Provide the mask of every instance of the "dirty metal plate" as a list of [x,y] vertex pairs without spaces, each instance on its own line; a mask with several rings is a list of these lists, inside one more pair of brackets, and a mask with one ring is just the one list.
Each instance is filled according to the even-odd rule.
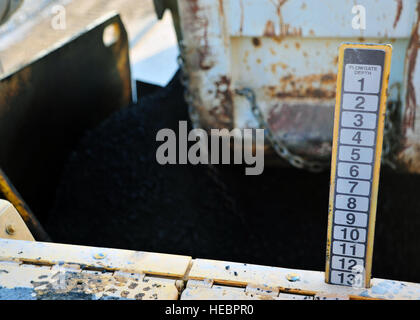
[[224,286],[214,286],[210,288],[197,287],[191,288],[187,287],[182,293],[181,300],[313,300],[313,298],[308,296],[295,295],[291,294],[283,294],[281,293],[275,296],[265,295],[252,292],[248,292],[243,288],[232,287]]
[[377,198],[387,97],[388,80],[390,69],[392,50],[392,46],[376,45],[344,44],[340,48],[339,66],[332,159],[327,250],[326,282],[339,285],[369,287],[371,274]]
[[0,300],[116,300],[177,300],[179,294],[174,281],[156,278],[147,278],[142,274],[106,273],[94,271],[82,271],[75,268],[58,266],[50,267],[31,265],[24,265],[14,262],[0,262]]
[[[120,18],[115,12],[93,19],[89,16],[68,28],[74,33],[64,39],[57,36],[58,31],[51,29],[41,36],[57,40],[34,58],[31,63],[2,77],[0,82],[0,165],[29,206],[41,221],[50,208],[64,163],[72,150],[86,131],[93,128],[115,111],[127,106],[131,103],[131,82],[127,35]],[[109,44],[104,42],[104,33],[116,35]]]
[[372,279],[372,287],[367,289],[361,288],[353,288],[341,286],[335,286],[325,283],[325,277],[324,272],[300,270],[289,269],[220,261],[195,259],[189,274],[189,278],[194,280],[213,279],[215,284],[222,284],[228,286],[245,287],[249,284],[255,284],[259,287],[263,286],[277,288],[282,293],[316,296],[316,295],[323,296],[330,294],[341,297],[347,296],[351,299],[401,299],[416,300],[420,299],[420,284],[396,281],[377,279]]
[[34,241],[34,238],[23,220],[12,204],[7,201],[0,200],[0,238],[7,239],[17,240]]
[[[409,37],[411,30],[411,24],[406,22],[412,22],[414,18],[412,14],[415,10],[416,1],[407,0],[385,1],[380,4],[374,0],[360,0],[356,3],[352,0],[343,0],[339,2],[332,0],[315,1],[305,0],[281,0],[277,1],[265,0],[230,0],[224,1],[229,8],[228,14],[230,35],[239,36],[246,36],[257,37],[262,35],[269,36],[274,36],[329,37],[352,37],[356,38],[362,36],[366,38],[371,37],[388,37],[392,38]],[[352,9],[355,4],[362,5],[366,8],[368,27],[363,31],[351,28],[351,22],[354,16]],[[330,28],[333,22],[335,27]]]
[[22,241],[15,241],[0,239],[0,260],[3,259],[30,262],[34,262],[45,265],[53,265],[61,263],[72,264],[76,264],[88,269],[97,268],[105,270],[130,272],[172,277],[177,278],[181,278],[185,275],[192,257],[124,250],[103,248],[99,248],[51,243],[32,242]]

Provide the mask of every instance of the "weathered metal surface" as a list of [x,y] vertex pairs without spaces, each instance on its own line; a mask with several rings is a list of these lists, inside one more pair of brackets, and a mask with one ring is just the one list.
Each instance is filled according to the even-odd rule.
[[178,0],[183,41],[184,71],[188,79],[188,101],[192,107],[191,116],[196,124],[205,128],[218,127],[254,128],[260,125],[254,118],[246,99],[233,93],[238,89],[251,88],[257,97],[257,102],[274,134],[285,142],[294,153],[312,159],[324,160],[331,158],[332,124],[339,45],[344,42],[375,43],[391,43],[394,51],[391,71],[389,103],[399,104],[400,108],[397,112],[405,116],[398,117],[395,127],[402,127],[403,136],[398,136],[392,149],[399,169],[420,173],[420,134],[416,125],[416,110],[419,106],[417,96],[420,70],[416,59],[419,46],[419,6],[417,0],[385,1],[363,0],[356,3],[365,6],[367,14],[367,25],[365,30],[356,30],[352,28],[354,1],[348,0],[338,2],[333,0],[318,1],[298,0],[223,0],[219,1],[199,0]]
[[22,219],[12,204],[4,200],[0,200],[0,238],[7,239],[17,240],[34,241],[34,238]]
[[[61,37],[52,29],[46,37],[56,41],[35,57],[31,63],[2,77],[0,83],[0,165],[24,199],[40,219],[48,212],[50,201],[54,196],[60,173],[69,153],[86,130],[92,128],[113,112],[131,103],[131,82],[127,35],[118,14],[112,13],[98,18],[88,16],[78,24],[72,24]],[[117,30],[115,42],[108,46],[103,41],[105,30],[110,27]]]
[[145,277],[144,274],[114,272],[84,271],[76,266],[56,266],[50,267],[20,264],[15,262],[0,262],[0,300],[117,300],[176,300],[178,297],[178,291],[175,285],[175,280]]
[[188,278],[193,280],[212,279],[215,284],[219,284],[238,287],[245,287],[250,284],[254,284],[261,288],[266,287],[276,288],[281,293],[299,294],[303,295],[316,296],[330,295],[347,296],[353,299],[420,299],[420,284],[378,279],[372,279],[372,287],[368,289],[360,288],[352,288],[326,284],[323,272],[309,271],[269,267],[246,264],[210,260],[196,259],[194,261]]
[[162,254],[69,245],[0,239],[0,299],[109,299],[113,298],[124,299],[176,299],[180,296],[184,300],[199,299],[247,299],[278,300],[293,299],[297,300],[330,299],[420,299],[420,284],[377,279],[373,279],[371,289],[352,288],[325,284],[323,272],[297,270],[200,259],[192,260],[191,257]]
[[186,256],[180,256],[124,250],[111,249],[49,243],[4,240],[0,238],[0,260],[12,260],[20,262],[35,263],[40,265],[71,264],[76,264],[81,266],[86,270],[98,269],[110,271],[121,271],[131,273],[142,273],[150,275],[154,275],[167,276],[177,278],[182,278],[188,269],[191,258]]

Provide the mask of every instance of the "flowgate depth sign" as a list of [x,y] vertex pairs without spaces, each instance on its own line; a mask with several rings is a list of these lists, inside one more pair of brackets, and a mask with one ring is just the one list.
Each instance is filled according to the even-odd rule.
[[392,47],[388,45],[343,44],[340,47],[334,127],[329,208],[326,271],[325,275],[327,283],[339,285],[361,287],[370,287],[378,187],[382,148],[388,83],[391,63]]

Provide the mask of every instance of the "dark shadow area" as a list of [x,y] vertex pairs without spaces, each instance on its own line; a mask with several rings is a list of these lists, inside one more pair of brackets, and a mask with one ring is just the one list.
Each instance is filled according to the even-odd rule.
[[[182,87],[176,77],[168,87],[141,98],[140,103],[115,113],[98,127],[87,134],[68,160],[49,219],[47,230],[56,242],[190,255],[196,258],[205,258],[292,268],[319,270],[324,269],[330,172],[315,174],[289,168],[267,167],[261,176],[245,176],[244,168],[236,166],[203,166],[182,165],[162,166],[156,162],[156,132],[162,128],[178,129],[178,121],[188,119],[187,106],[184,101]],[[418,191],[420,187],[420,176],[396,174],[384,168],[381,178],[375,242],[373,277],[420,282],[420,261],[417,235],[420,229]]]

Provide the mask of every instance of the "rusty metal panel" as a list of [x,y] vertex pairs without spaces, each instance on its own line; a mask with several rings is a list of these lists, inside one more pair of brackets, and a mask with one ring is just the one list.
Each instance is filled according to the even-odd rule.
[[254,128],[262,126],[252,112],[249,101],[235,93],[237,89],[250,88],[255,94],[257,103],[266,122],[276,139],[282,140],[292,152],[305,158],[329,162],[331,151],[333,114],[339,45],[344,42],[373,43],[391,43],[394,51],[390,77],[389,104],[397,106],[393,120],[392,143],[392,165],[402,170],[420,173],[420,142],[415,122],[418,105],[416,80],[420,71],[416,59],[419,46],[419,4],[417,0],[384,1],[364,0],[356,3],[365,6],[367,14],[366,30],[356,30],[352,28],[354,1],[347,0],[338,2],[333,0],[314,1],[300,0],[223,0],[219,1],[199,0],[192,1],[178,0],[183,38],[181,44],[188,90],[187,97],[192,109],[191,114],[194,124],[206,128]]
[[323,272],[289,269],[230,262],[199,259],[195,259],[191,268],[188,279],[197,280],[212,279],[213,283],[226,286],[239,287],[245,287],[253,284],[260,288],[276,288],[280,293],[295,294],[310,296],[346,296],[352,299],[403,299],[416,300],[420,299],[420,284],[379,279],[372,279],[372,287],[368,289],[339,286],[326,284]]
[[[309,0],[230,0],[224,1],[229,7],[230,35],[235,36],[248,36],[252,37],[269,36],[291,36],[325,38],[350,37],[348,38],[365,37],[379,38],[381,37],[394,38],[409,37],[412,29],[409,22],[413,21],[416,4],[414,0],[386,0],[380,2],[373,0],[361,0],[356,2],[352,0],[342,0],[338,1],[330,0],[313,1]],[[355,4],[362,5],[366,8],[367,16],[366,30],[355,30],[348,26],[352,19],[351,10]]]

